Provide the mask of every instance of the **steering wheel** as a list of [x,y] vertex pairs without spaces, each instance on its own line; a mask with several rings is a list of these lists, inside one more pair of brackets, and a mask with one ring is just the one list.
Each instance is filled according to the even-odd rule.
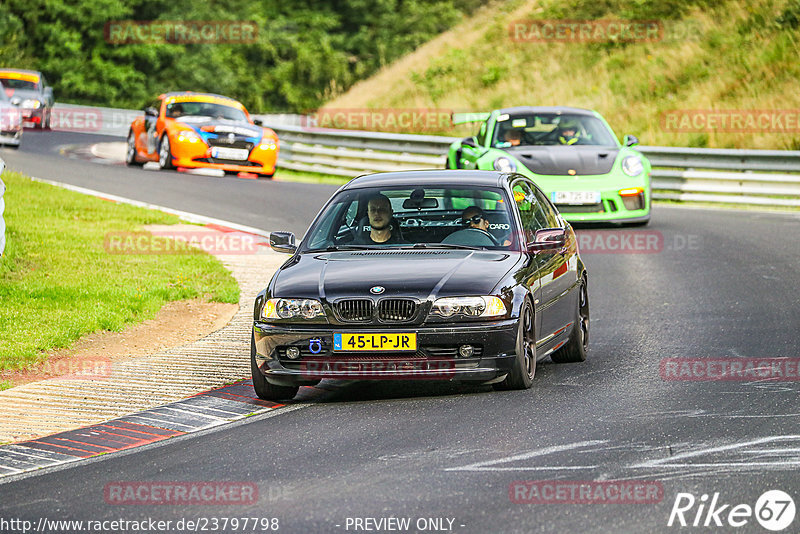
[[464,228],[454,232],[443,239],[440,243],[447,244],[454,244],[480,247],[483,246],[497,246],[499,245],[494,236],[482,230],[473,228]]
[[476,232],[480,234],[489,238],[492,242],[494,246],[499,246],[499,242],[497,240],[492,234],[487,231],[481,229],[473,228],[467,228],[466,231],[472,232]]

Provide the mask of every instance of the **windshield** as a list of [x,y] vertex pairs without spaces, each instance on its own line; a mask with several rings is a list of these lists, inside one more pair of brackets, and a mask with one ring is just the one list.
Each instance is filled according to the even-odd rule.
[[218,119],[227,119],[227,120],[248,122],[247,117],[243,111],[233,107],[215,103],[201,102],[190,102],[175,102],[167,105],[166,112],[166,117],[176,119],[190,116],[195,117],[208,117]]
[[492,145],[496,148],[508,148],[516,146],[569,145],[590,145],[617,146],[617,141],[613,134],[601,120],[593,116],[575,114],[537,113],[538,114],[500,115],[497,120]]
[[506,195],[502,189],[456,186],[452,188],[440,187],[365,188],[340,192],[317,219],[309,231],[303,250],[323,250],[341,248],[371,248],[394,247],[508,249],[515,246],[516,227]]
[[2,78],[0,81],[4,88],[14,90],[29,90],[34,91],[38,90],[38,83],[31,81],[18,79],[6,78]]

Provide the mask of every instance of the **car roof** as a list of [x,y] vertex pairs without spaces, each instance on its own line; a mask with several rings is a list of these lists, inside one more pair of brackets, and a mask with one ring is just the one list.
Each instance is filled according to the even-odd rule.
[[22,69],[4,68],[0,68],[0,72],[8,72],[24,74],[29,74],[39,76],[41,76],[41,72],[39,71],[28,70]]
[[239,102],[231,97],[223,95],[213,93],[209,93],[189,91],[177,91],[165,93],[159,96],[160,99],[164,99],[177,96],[198,96],[211,97],[229,100],[236,102]]
[[507,180],[510,174],[496,171],[456,170],[420,170],[416,171],[403,171],[379,173],[364,175],[355,178],[346,184],[342,189],[350,189],[385,186],[430,186],[434,185],[441,186],[458,186],[463,185],[493,187],[502,186]]
[[566,113],[578,115],[594,116],[595,112],[589,109],[563,106],[520,106],[516,107],[505,108],[497,110],[497,114],[509,114],[532,113],[554,113],[559,114]]

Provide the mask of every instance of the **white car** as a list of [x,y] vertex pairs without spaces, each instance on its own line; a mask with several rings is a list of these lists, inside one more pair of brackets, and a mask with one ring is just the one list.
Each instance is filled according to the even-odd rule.
[[0,145],[9,146],[16,149],[20,146],[23,133],[23,123],[22,114],[20,108],[15,105],[11,104],[10,100],[5,91],[0,88]]

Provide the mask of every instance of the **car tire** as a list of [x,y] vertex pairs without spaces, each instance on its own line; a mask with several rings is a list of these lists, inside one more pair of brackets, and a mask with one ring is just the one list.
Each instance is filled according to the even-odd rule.
[[281,386],[270,384],[260,371],[256,362],[256,349],[255,345],[254,334],[251,332],[251,373],[254,390],[257,396],[261,399],[271,401],[288,400],[293,398],[299,390],[299,386]]
[[46,120],[43,120],[41,127],[45,130],[51,130],[51,118],[52,110],[50,110],[47,114]]
[[130,131],[127,138],[126,147],[126,156],[125,161],[128,166],[141,166],[144,164],[136,160],[136,156],[135,139],[134,133]]
[[492,385],[497,390],[518,390],[529,389],[532,384],[536,369],[536,352],[535,333],[533,309],[529,300],[526,299],[520,312],[516,345],[516,357],[510,372],[503,381]]
[[158,147],[158,158],[159,168],[162,170],[166,170],[173,169],[172,156],[169,138],[166,132],[165,132],[160,139]]
[[585,361],[587,353],[589,336],[589,307],[587,285],[585,277],[581,283],[580,291],[578,301],[575,326],[572,330],[567,344],[551,354],[552,361],[556,363],[575,363]]

